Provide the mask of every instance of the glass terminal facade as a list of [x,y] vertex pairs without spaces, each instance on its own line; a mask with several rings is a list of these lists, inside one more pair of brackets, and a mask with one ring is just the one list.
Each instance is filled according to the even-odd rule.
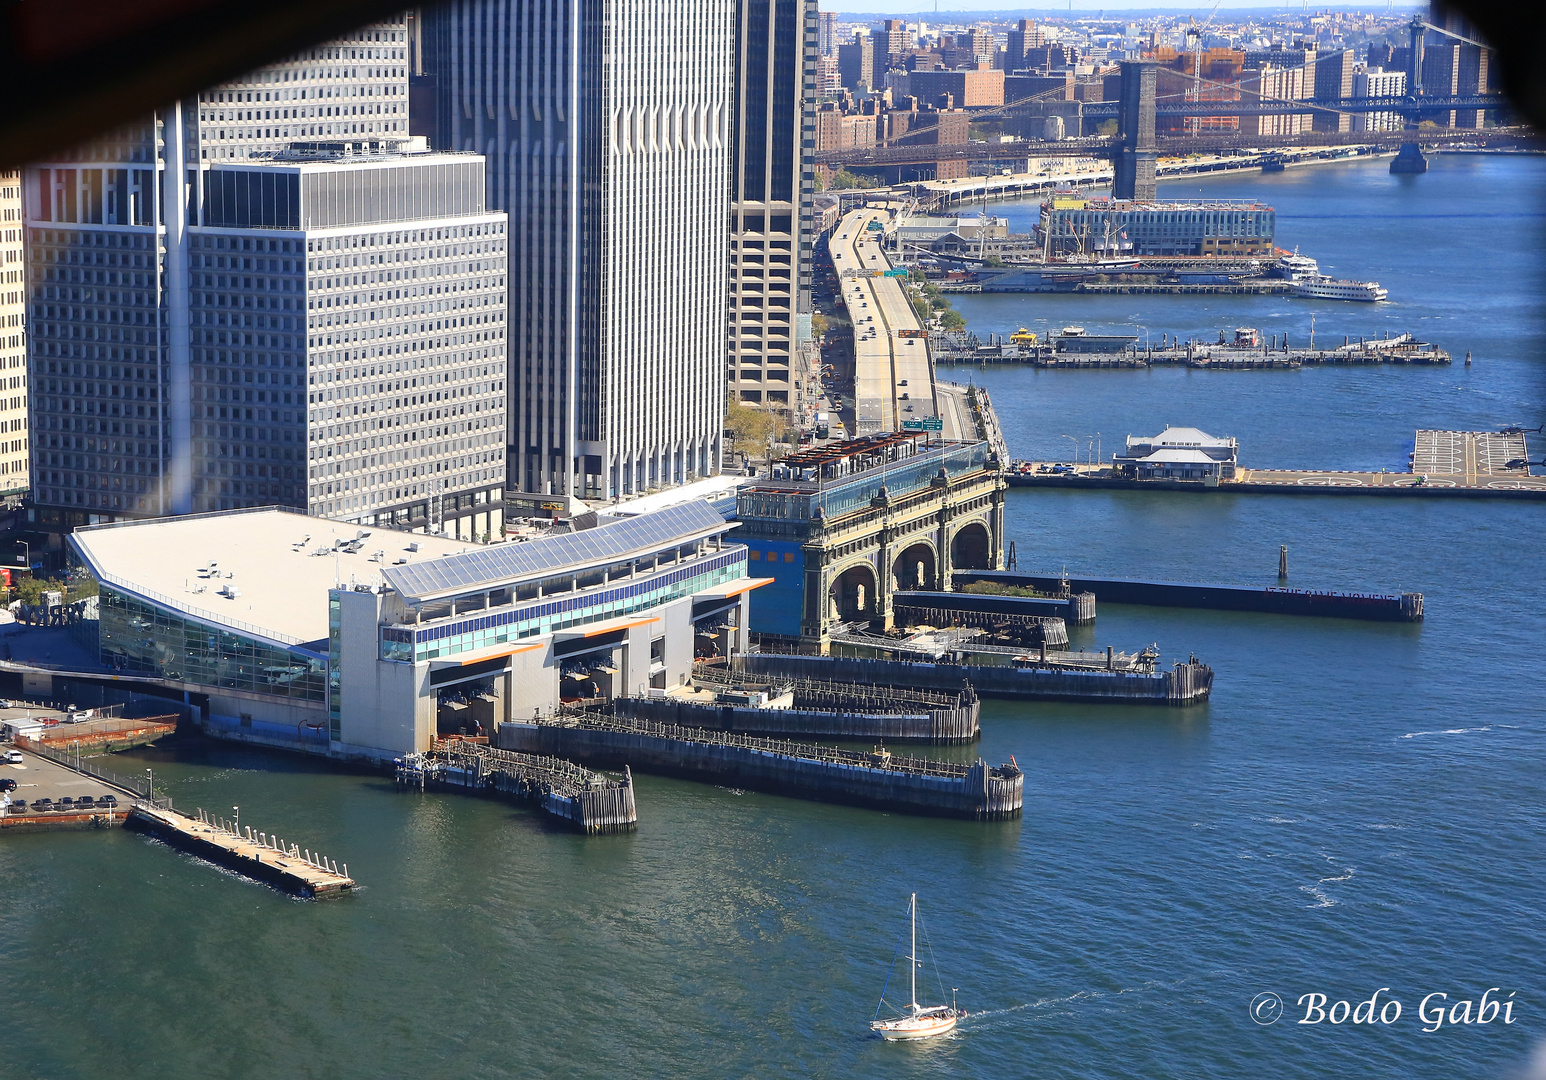
[[436,625],[404,627],[390,626],[381,628],[380,659],[407,662],[429,660],[474,651],[510,641],[551,633],[578,625],[631,615],[747,575],[748,551],[743,545],[733,545],[711,556],[625,584],[516,605],[499,612],[480,612],[476,617],[451,619]]
[[202,622],[103,584],[99,603],[101,660],[113,668],[212,688],[241,690],[314,702],[325,700],[326,656],[300,647],[286,647],[259,640],[233,629]]

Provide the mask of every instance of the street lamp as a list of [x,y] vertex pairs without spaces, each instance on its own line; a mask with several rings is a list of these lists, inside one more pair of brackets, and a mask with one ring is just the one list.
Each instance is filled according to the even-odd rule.
[[147,767],[147,799],[154,803],[153,788],[153,770]]
[[1070,435],[1064,434],[1060,437],[1068,438],[1074,445],[1075,451],[1075,460],[1074,464],[1077,465],[1078,440]]

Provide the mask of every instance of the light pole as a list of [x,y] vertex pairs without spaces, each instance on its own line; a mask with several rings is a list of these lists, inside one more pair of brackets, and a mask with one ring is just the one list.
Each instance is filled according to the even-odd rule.
[[147,798],[153,805],[154,801],[153,790],[153,770],[147,767]]
[[1075,449],[1075,465],[1077,465],[1077,456],[1078,440],[1070,435],[1064,434],[1060,437],[1068,438],[1074,445]]

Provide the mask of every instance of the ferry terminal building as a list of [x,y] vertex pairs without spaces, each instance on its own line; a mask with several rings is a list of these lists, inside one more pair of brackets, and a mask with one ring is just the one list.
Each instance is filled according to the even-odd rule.
[[428,748],[437,733],[490,733],[502,721],[551,712],[565,699],[648,696],[689,680],[695,657],[738,653],[747,649],[749,594],[772,579],[748,576],[748,548],[727,538],[734,525],[701,500],[533,540],[490,545],[389,529],[366,529],[274,507],[82,527],[68,536],[73,558],[98,582],[98,647],[105,670],[182,693],[210,735],[341,758],[376,762]]

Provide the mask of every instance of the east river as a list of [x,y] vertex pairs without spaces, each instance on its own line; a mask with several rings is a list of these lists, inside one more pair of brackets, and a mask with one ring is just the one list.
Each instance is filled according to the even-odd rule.
[[[344,859],[364,888],[341,902],[298,903],[120,830],[0,841],[0,1075],[7,1077],[1057,1077],[1320,1078],[1339,1075],[1427,1080],[1514,1075],[1546,1032],[1542,659],[1546,630],[1541,503],[1052,493],[1013,490],[1008,517],[1022,568],[1270,584],[1286,542],[1293,585],[1425,592],[1428,620],[1415,626],[1110,606],[1075,640],[1132,650],[1156,641],[1167,661],[1195,653],[1218,671],[1212,704],[1189,711],[987,702],[981,746],[944,752],[1018,760],[1028,773],[1023,821],[991,825],[909,818],[639,776],[637,835],[590,840],[550,830],[523,808],[451,795],[399,795],[388,778],[221,746],[118,756],[120,772],[152,767],[180,806],[226,812]],[[1317,341],[1412,330],[1476,361],[1471,369],[1354,368],[1248,372],[972,370],[992,391],[1017,456],[1071,458],[1070,436],[1112,444],[1175,423],[1239,437],[1245,464],[1402,469],[1416,427],[1481,428],[1546,422],[1546,333],[1541,316],[1546,160],[1441,156],[1426,177],[1390,177],[1382,161],[1164,186],[1162,193],[1261,198],[1279,208],[1278,237],[1339,275],[1378,278],[1393,298],[1379,306],[1236,297],[965,297],[957,304],[977,332],[1084,325],[1210,338],[1241,324],[1307,341],[1314,312]],[[955,1037],[925,1046],[885,1045],[867,1033],[911,891],[917,891],[943,984],[973,1013]],[[1386,1024],[1299,1024],[1314,993],[1355,1006],[1378,992]],[[1256,1024],[1249,1007],[1264,992],[1286,1003],[1276,1024]],[[1513,1005],[1478,1025],[1484,991]],[[993,207],[1023,227],[1034,207]],[[940,995],[929,964],[919,981]]]

